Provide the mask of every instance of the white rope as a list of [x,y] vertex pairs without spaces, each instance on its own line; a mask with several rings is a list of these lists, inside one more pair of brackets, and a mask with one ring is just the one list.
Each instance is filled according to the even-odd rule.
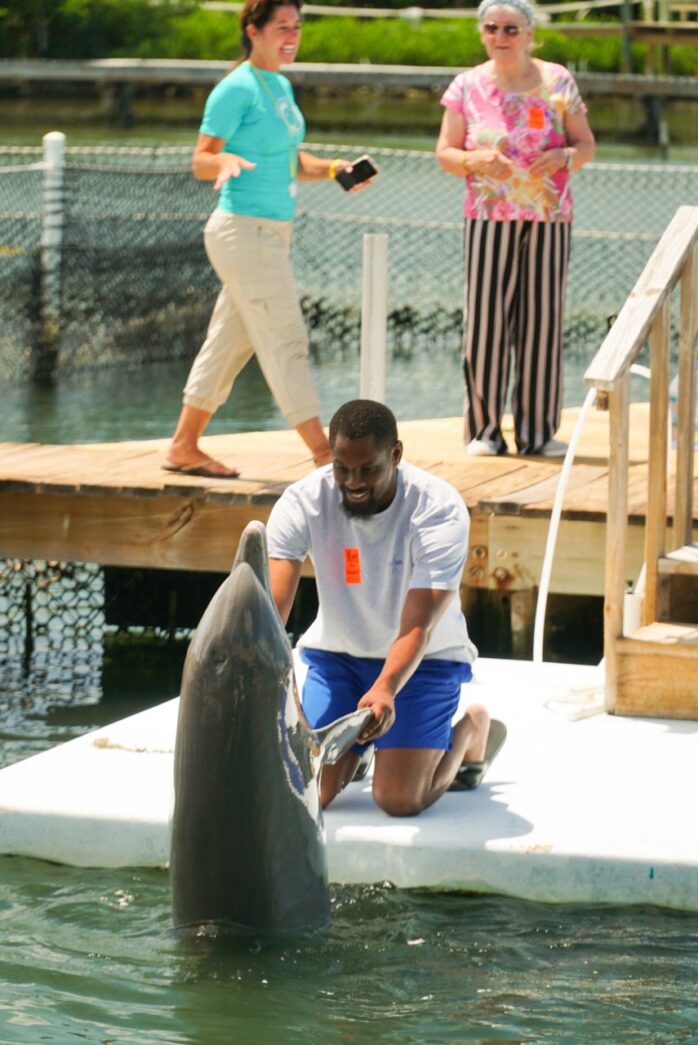
[[19,165],[6,165],[0,166],[0,174],[7,174],[20,173],[32,171],[42,171],[47,169],[47,165],[42,162],[36,162],[38,163]]

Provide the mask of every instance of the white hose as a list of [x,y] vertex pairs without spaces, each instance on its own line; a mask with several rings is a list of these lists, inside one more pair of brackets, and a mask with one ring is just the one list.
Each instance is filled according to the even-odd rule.
[[[534,625],[533,650],[533,663],[543,663],[543,644],[545,620],[551,573],[565,492],[581,431],[596,395],[596,389],[591,389],[587,394],[581,409],[565,456],[558,483],[552,510],[539,586]],[[639,364],[632,364],[631,373],[650,379],[651,374],[649,369]],[[636,593],[644,592],[644,564],[635,588]]]
[[563,502],[568,480],[580,435],[588,413],[596,397],[596,389],[590,389],[586,396],[579,415],[566,453],[558,482],[549,528],[539,587],[534,626],[533,663],[543,662],[543,642],[545,618],[551,573]]

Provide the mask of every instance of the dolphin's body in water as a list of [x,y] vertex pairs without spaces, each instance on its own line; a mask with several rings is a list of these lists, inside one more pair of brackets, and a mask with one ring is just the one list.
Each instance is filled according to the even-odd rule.
[[211,600],[192,639],[184,667],[175,750],[175,791],[170,866],[175,927],[215,926],[229,929],[275,932],[322,926],[329,920],[329,891],[317,777],[324,761],[334,762],[356,739],[372,712],[356,712],[319,731],[311,730],[301,710],[294,677],[291,647],[270,593],[265,529],[261,523],[251,523],[243,533],[232,571]]

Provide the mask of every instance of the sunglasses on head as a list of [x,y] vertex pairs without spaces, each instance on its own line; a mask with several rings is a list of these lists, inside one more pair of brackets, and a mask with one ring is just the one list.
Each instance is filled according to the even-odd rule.
[[495,23],[483,23],[482,28],[486,35],[495,36],[499,30],[506,36],[513,37],[518,35],[521,31],[521,27],[514,24],[499,25]]

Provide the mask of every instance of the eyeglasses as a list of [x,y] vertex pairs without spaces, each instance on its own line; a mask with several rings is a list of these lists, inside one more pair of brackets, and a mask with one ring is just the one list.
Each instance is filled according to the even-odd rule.
[[499,25],[495,23],[485,23],[481,26],[485,34],[491,36],[495,36],[499,30],[506,36],[511,37],[517,36],[521,31],[521,27],[514,24]]

